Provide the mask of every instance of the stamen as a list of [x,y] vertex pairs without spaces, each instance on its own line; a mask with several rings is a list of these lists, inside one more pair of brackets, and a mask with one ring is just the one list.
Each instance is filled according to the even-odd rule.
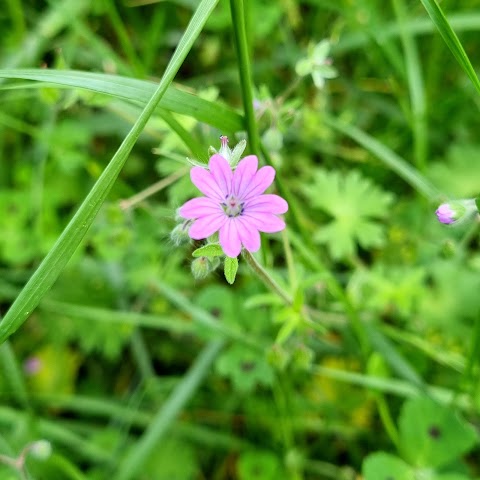
[[228,146],[229,140],[227,136],[222,135],[220,136],[221,146],[224,148]]

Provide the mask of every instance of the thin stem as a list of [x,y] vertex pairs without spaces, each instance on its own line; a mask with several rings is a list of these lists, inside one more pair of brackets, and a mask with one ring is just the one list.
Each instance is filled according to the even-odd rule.
[[149,197],[159,192],[168,186],[175,182],[187,173],[190,170],[186,168],[180,170],[165,178],[155,183],[148,187],[144,190],[134,195],[128,199],[122,200],[120,203],[120,208],[123,210],[127,210],[135,206],[143,201]]
[[251,64],[249,54],[249,49],[246,31],[245,12],[244,4],[243,0],[230,0],[230,2],[234,39],[238,60],[240,80],[245,116],[246,127],[250,143],[251,150],[256,154],[260,154],[260,139],[256,123],[256,119],[253,104],[253,93],[251,68]]
[[390,410],[383,394],[379,393],[375,394],[377,406],[380,417],[386,432],[397,449],[401,448],[400,447],[399,435],[396,427],[391,415]]
[[298,285],[298,281],[295,268],[295,264],[291,247],[286,230],[282,230],[282,238],[284,249],[287,266],[289,274],[289,279],[292,291],[296,292]]
[[286,304],[291,305],[293,304],[293,300],[291,296],[281,288],[278,284],[269,274],[257,261],[251,253],[246,250],[243,250],[242,255],[252,270],[267,287],[277,294],[284,300]]

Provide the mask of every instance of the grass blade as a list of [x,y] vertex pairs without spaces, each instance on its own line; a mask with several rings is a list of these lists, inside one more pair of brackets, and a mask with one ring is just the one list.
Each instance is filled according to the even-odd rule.
[[136,477],[143,464],[153,452],[159,442],[166,434],[187,402],[191,399],[208,373],[211,365],[220,351],[223,345],[223,341],[215,340],[208,344],[196,359],[194,363],[159,411],[153,419],[151,423],[143,435],[131,449],[119,466],[115,478],[118,480],[128,480]]
[[[44,83],[55,86],[78,88],[112,96],[136,103],[146,104],[153,94],[156,87],[155,83],[148,81],[114,75],[70,70],[38,69],[22,69],[10,70],[0,70],[0,78],[30,80],[40,82],[38,88],[45,87]],[[170,85],[159,103],[159,107],[177,113],[187,115],[217,128],[226,133],[244,129],[243,117],[231,109],[217,102],[213,103]]]
[[385,166],[394,172],[409,184],[417,191],[426,197],[430,200],[434,200],[440,196],[440,192],[416,169],[390,149],[356,127],[346,124],[324,114],[323,118],[326,124],[348,136],[357,142],[383,162]]
[[430,16],[433,22],[449,48],[460,65],[472,82],[478,93],[480,93],[480,82],[472,65],[463,47],[456,34],[453,30],[439,5],[436,0],[421,0],[424,7]]
[[130,152],[150,117],[153,113],[184,60],[218,0],[202,0],[177,47],[155,92],[136,122],[78,210],[46,257],[18,296],[0,324],[0,345],[22,325],[57,279],[85,235],[116,180]]

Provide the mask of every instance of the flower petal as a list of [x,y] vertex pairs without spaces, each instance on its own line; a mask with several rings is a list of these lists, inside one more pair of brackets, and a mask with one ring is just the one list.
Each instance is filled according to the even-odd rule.
[[248,219],[242,216],[236,217],[236,224],[238,232],[241,242],[247,251],[254,252],[259,250],[261,242],[260,237],[259,231],[252,224]]
[[277,195],[273,194],[266,194],[255,197],[250,200],[246,202],[244,208],[246,212],[259,212],[266,213],[281,214],[285,213],[288,209],[288,203],[281,197]]
[[263,194],[266,189],[271,185],[274,179],[275,175],[275,169],[270,166],[265,166],[259,169],[251,181],[249,186],[244,192],[242,196],[243,200],[247,200],[259,195]]
[[191,238],[197,240],[204,239],[208,237],[217,231],[223,226],[227,219],[227,217],[222,213],[220,214],[215,214],[202,217],[194,221],[194,222],[190,228],[188,233]]
[[236,219],[232,218],[226,221],[220,229],[219,236],[219,242],[225,254],[230,257],[236,257],[240,254],[241,250],[241,241],[237,230]]
[[256,156],[251,155],[242,159],[239,163],[233,174],[233,192],[237,197],[242,198],[244,193],[249,187],[254,177],[258,167],[258,160]]
[[213,178],[214,178],[223,195],[223,198],[231,194],[232,183],[232,179],[233,175],[231,168],[227,160],[222,156],[218,154],[214,154],[210,159],[209,164],[209,169]]
[[195,198],[188,201],[181,207],[178,212],[180,216],[186,219],[194,219],[210,215],[217,213],[222,213],[221,207],[219,203],[212,199],[207,197],[198,197],[200,198]]
[[201,167],[193,167],[190,172],[190,176],[193,184],[205,195],[210,198],[218,200],[223,201],[224,196],[222,192],[217,183],[210,172],[205,169]]
[[273,233],[278,232],[284,229],[286,227],[284,220],[270,213],[263,213],[255,212],[253,213],[245,213],[244,216],[251,224],[253,227],[257,228],[260,232],[269,233]]

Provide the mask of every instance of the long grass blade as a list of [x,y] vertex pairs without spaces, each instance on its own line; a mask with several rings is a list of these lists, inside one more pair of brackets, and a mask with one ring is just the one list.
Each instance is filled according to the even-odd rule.
[[[46,85],[61,87],[72,87],[112,96],[140,104],[146,104],[155,91],[156,84],[149,81],[106,74],[68,70],[40,69],[11,69],[7,70],[0,70],[0,78],[29,80],[39,82],[38,89]],[[159,107],[177,113],[190,116],[200,121],[220,129],[224,133],[235,132],[244,128],[243,116],[218,102],[214,103],[203,99],[198,96],[179,89],[173,86],[169,86],[159,103]],[[33,87],[28,82],[25,87]],[[2,87],[8,88],[8,85]]]
[[460,65],[472,82],[478,93],[480,93],[480,82],[474,69],[461,43],[436,0],[421,0],[422,3],[445,42]]

